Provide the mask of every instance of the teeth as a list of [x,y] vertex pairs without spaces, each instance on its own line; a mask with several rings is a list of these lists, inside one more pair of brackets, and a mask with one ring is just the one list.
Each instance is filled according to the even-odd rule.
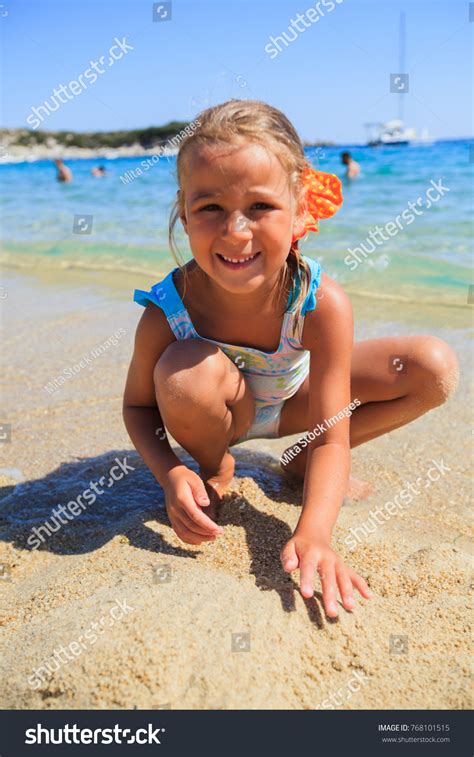
[[255,253],[255,254],[251,256],[244,259],[232,259],[222,255],[221,256],[225,261],[230,262],[234,264],[238,264],[240,263],[249,261],[256,257],[257,253]]

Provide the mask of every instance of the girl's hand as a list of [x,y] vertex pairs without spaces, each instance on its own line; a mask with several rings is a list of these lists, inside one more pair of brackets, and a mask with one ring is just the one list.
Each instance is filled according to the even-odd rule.
[[225,531],[201,510],[211,503],[201,478],[184,465],[173,468],[168,475],[168,482],[164,488],[166,509],[174,531],[183,542],[197,545],[204,541],[213,541],[217,535],[222,535]]
[[353,587],[355,587],[364,598],[368,599],[373,596],[365,580],[354,571],[346,566],[340,557],[330,546],[326,541],[295,533],[291,539],[287,542],[281,553],[282,566],[287,573],[299,568],[301,593],[304,598],[312,598],[314,591],[314,573],[318,571],[322,585],[323,603],[327,617],[338,617],[337,597],[339,591],[345,610],[352,611],[355,606]]

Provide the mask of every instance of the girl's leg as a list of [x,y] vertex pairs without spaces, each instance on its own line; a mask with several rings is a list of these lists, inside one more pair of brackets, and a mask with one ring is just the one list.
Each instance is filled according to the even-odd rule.
[[[248,430],[254,418],[254,399],[242,374],[230,359],[216,346],[197,339],[172,342],[165,350],[155,366],[154,377],[157,405],[166,428],[173,437],[199,464],[201,476],[206,484],[209,495],[215,493],[222,494],[232,479],[234,471],[234,459],[228,451],[229,446]],[[205,510],[212,518],[212,499],[211,506]]]
[[[350,436],[351,448],[408,423],[431,409],[444,403],[457,385],[458,365],[455,353],[444,341],[432,336],[392,337],[359,342],[354,345],[351,374],[351,399],[359,399],[361,405],[351,415]],[[308,430],[309,384],[307,379],[295,396],[286,401],[282,411],[278,436],[300,433]],[[304,476],[306,461],[306,449],[283,468],[299,476]]]

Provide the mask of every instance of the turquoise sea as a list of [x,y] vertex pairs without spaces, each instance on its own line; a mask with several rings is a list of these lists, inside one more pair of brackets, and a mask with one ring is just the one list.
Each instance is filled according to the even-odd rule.
[[[333,219],[321,222],[319,234],[310,234],[302,246],[305,253],[320,260],[324,270],[352,291],[380,297],[466,306],[472,277],[473,230],[472,200],[474,149],[472,140],[461,140],[378,148],[348,147],[362,166],[362,174],[358,180],[344,183],[344,206]],[[145,170],[141,158],[66,160],[75,177],[71,184],[60,184],[55,179],[55,167],[51,160],[0,165],[3,239],[2,259],[10,266],[31,270],[38,266],[145,272],[157,280],[174,265],[168,249],[167,234],[168,215],[176,191],[175,158],[162,158]],[[321,170],[343,175],[340,154],[344,146],[306,149],[308,159]],[[91,176],[91,168],[100,164],[106,165],[108,174],[103,180]],[[73,230],[74,218],[92,216],[81,224],[89,233],[78,233]],[[185,259],[190,256],[183,233],[177,236]],[[356,251],[360,262],[349,252],[362,247],[366,254]]]

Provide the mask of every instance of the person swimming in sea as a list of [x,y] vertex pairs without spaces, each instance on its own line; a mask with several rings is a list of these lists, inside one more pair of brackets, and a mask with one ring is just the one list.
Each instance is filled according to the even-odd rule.
[[72,182],[73,176],[71,169],[65,165],[62,159],[55,159],[54,162],[57,168],[57,180],[60,182],[68,183]]
[[347,168],[346,173],[346,177],[350,179],[357,178],[360,174],[361,169],[359,163],[353,159],[349,151],[345,151],[341,153],[341,161]]
[[93,167],[91,170],[91,174],[95,177],[104,177],[107,175],[107,171],[103,165],[97,167]]

